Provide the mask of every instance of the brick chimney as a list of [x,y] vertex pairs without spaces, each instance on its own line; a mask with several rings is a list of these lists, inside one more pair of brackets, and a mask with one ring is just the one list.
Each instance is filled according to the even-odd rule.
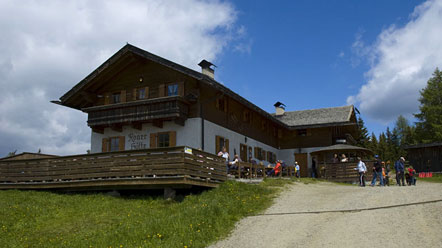
[[282,103],[278,101],[278,103],[277,101],[274,105],[276,114],[275,112],[276,117],[277,116],[281,116],[284,115],[285,111],[285,106],[286,108],[285,104]]
[[213,79],[214,79],[214,70],[211,66],[217,67],[215,65],[210,62],[206,61],[207,60],[203,60],[198,64],[202,69],[202,74],[206,75]]

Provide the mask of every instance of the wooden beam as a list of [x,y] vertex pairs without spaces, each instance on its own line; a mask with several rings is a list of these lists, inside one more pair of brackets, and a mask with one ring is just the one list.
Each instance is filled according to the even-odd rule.
[[131,125],[132,128],[136,129],[141,131],[142,129],[142,123],[140,122],[132,122]]
[[153,120],[153,125],[156,127],[163,128],[163,120]]
[[92,127],[92,131],[96,133],[104,134],[104,127]]
[[118,124],[112,124],[111,127],[111,129],[117,132],[122,132],[122,125]]
[[174,122],[179,125],[184,126],[185,126],[185,120],[182,118],[178,118],[174,119]]

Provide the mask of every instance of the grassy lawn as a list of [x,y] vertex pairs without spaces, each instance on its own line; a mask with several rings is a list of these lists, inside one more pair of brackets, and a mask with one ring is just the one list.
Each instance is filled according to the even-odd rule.
[[429,182],[442,183],[442,174],[434,174],[434,172],[431,178],[417,178],[417,182],[422,181]]
[[273,199],[284,185],[291,183],[294,180],[274,179],[269,179],[258,185],[251,185],[230,181],[225,183],[218,188],[194,195],[188,195],[180,202],[163,200],[162,197],[154,197],[145,195],[129,197],[115,197],[99,193],[91,194],[67,194],[37,191],[20,191],[14,190],[0,191],[0,241],[2,247],[204,247],[219,239],[226,237],[233,228],[235,223],[243,217],[261,212],[271,205]]

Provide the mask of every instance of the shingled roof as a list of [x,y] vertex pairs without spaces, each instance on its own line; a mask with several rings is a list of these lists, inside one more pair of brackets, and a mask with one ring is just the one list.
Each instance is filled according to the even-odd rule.
[[282,116],[276,116],[274,113],[273,116],[292,128],[299,128],[328,126],[333,125],[333,126],[342,125],[352,124],[351,119],[354,109],[354,105],[348,105],[350,106],[337,107],[306,110],[285,112]]

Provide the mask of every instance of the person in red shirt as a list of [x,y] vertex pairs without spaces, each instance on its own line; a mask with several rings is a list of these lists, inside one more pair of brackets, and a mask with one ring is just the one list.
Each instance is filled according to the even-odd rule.
[[409,184],[410,186],[412,185],[416,185],[416,180],[415,176],[416,172],[411,165],[408,169],[408,173],[410,178],[409,180],[410,180]]
[[269,172],[268,173],[267,175],[269,176],[272,175],[276,175],[274,176],[279,175],[277,174],[281,172],[281,162],[282,161],[278,160],[274,168]]

